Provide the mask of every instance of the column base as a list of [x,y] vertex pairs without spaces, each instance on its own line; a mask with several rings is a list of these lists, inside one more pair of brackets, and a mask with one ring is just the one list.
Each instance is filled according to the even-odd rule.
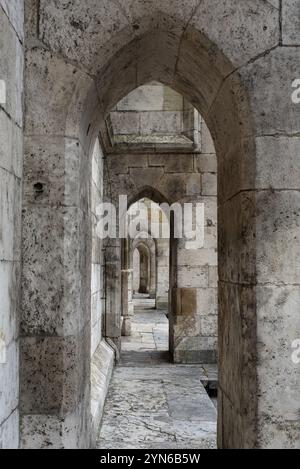
[[131,317],[123,317],[122,328],[122,332],[121,330],[122,336],[131,336],[132,332],[132,328]]
[[177,345],[173,351],[173,362],[179,364],[216,364],[218,360],[218,356],[217,351],[216,339],[212,338],[204,337],[186,337]]

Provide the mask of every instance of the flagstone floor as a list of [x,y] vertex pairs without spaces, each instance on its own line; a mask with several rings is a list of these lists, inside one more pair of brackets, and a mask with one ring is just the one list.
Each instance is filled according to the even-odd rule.
[[164,312],[149,309],[136,311],[134,318],[132,337],[122,337],[122,351],[120,364],[115,368],[108,394],[98,441],[98,448],[107,449],[200,449],[216,447],[216,424],[217,416],[216,407],[204,389],[202,382],[211,379],[216,380],[216,367],[211,365],[174,365],[169,362],[168,347],[168,320]]

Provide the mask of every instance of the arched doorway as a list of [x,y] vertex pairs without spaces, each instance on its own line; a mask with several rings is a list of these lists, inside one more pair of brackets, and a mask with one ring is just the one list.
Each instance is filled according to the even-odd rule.
[[[90,25],[92,29],[96,18],[100,21],[90,44],[86,34],[79,35],[76,21],[69,21],[68,15],[85,16],[88,1],[77,10],[63,10],[61,5],[53,1],[30,7],[26,14],[32,29],[26,53],[26,154],[24,175],[21,346],[21,426],[23,446],[44,445],[86,447],[90,445],[90,287],[91,243],[87,220],[89,216],[88,191],[91,149],[106,114],[128,92],[152,79],[168,84],[190,99],[206,120],[214,139],[218,158],[219,218],[219,358],[220,378],[219,447],[272,447],[272,434],[286,446],[296,446],[297,422],[294,418],[297,396],[298,374],[290,360],[290,347],[281,348],[282,340],[286,345],[285,332],[289,331],[289,320],[278,307],[277,297],[284,285],[296,286],[299,280],[297,266],[289,262],[296,257],[285,244],[286,214],[298,211],[298,196],[278,179],[273,180],[271,140],[278,137],[278,129],[288,136],[298,128],[298,112],[290,103],[289,77],[296,73],[298,51],[281,47],[278,8],[270,3],[258,0],[243,2],[219,2],[210,0],[199,4],[176,2],[166,12],[164,4],[137,8],[132,4],[123,12],[112,2],[105,2],[107,17],[117,27],[109,29],[103,22],[103,1],[96,7]],[[112,244],[107,247],[106,305],[112,317],[120,317],[120,298],[110,291],[110,286],[120,275],[119,246]],[[285,379],[281,377],[277,384],[278,362],[271,358],[278,354],[282,356],[291,378],[291,390],[287,398]],[[118,339],[120,321],[115,321],[107,332],[109,339]],[[293,302],[294,291],[286,294],[294,318],[298,317],[297,302]],[[34,188],[43,175],[43,192],[37,198]],[[276,343],[268,355],[270,330],[276,334]],[[235,22],[235,27],[224,28],[224,16]],[[279,98],[270,98],[275,87],[284,90]],[[298,241],[297,223],[290,221],[292,231]],[[284,172],[284,163],[279,161],[276,173]],[[276,263],[271,248],[278,245]],[[265,100],[269,100],[269,111],[266,117]],[[285,146],[293,147],[287,136]],[[272,313],[272,326],[267,316]],[[122,185],[128,178],[123,174]]]
[[150,278],[150,255],[149,251],[145,245],[140,244],[139,248],[138,248],[140,255],[140,277],[139,288],[138,292],[142,294],[149,294],[150,288],[149,284]]
[[[155,300],[156,304],[157,286],[157,256],[155,240],[148,234],[147,238],[138,238],[132,241],[131,254],[132,258],[131,261],[133,269],[133,282],[134,284],[133,293],[147,293],[151,299]],[[146,257],[146,265],[144,271],[145,272],[144,281],[142,281],[142,273],[141,268],[142,262],[142,254],[144,253]],[[142,288],[146,286],[146,288]]]

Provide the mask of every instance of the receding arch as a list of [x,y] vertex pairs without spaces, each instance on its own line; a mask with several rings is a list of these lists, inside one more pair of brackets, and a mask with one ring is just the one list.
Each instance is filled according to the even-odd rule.
[[160,191],[153,187],[149,186],[144,186],[139,190],[132,194],[131,193],[128,199],[128,208],[129,208],[134,204],[140,200],[146,198],[155,203],[159,205],[165,203],[170,203],[168,200]]
[[[132,241],[131,250],[131,265],[133,265],[133,254],[136,249],[140,250],[139,249],[140,246],[144,246],[148,249],[150,261],[149,295],[151,299],[156,299],[157,285],[157,249],[156,240],[151,237],[151,232],[148,232],[148,238],[138,237]],[[140,234],[143,236],[143,233]]]

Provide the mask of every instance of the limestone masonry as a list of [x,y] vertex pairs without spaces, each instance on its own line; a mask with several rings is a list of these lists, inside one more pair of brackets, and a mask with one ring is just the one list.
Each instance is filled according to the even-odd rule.
[[[103,448],[197,448],[300,448],[300,366],[297,346],[300,335],[300,0],[0,0],[0,449]],[[204,247],[188,249],[185,238],[175,238],[174,213],[168,214],[162,204],[204,204]],[[143,208],[145,214],[136,238],[99,237],[99,205],[111,202],[116,208],[117,220],[133,220],[135,211]],[[169,226],[170,238],[156,237],[148,222],[155,219],[157,227]],[[126,213],[118,213],[119,196],[127,196]]]

